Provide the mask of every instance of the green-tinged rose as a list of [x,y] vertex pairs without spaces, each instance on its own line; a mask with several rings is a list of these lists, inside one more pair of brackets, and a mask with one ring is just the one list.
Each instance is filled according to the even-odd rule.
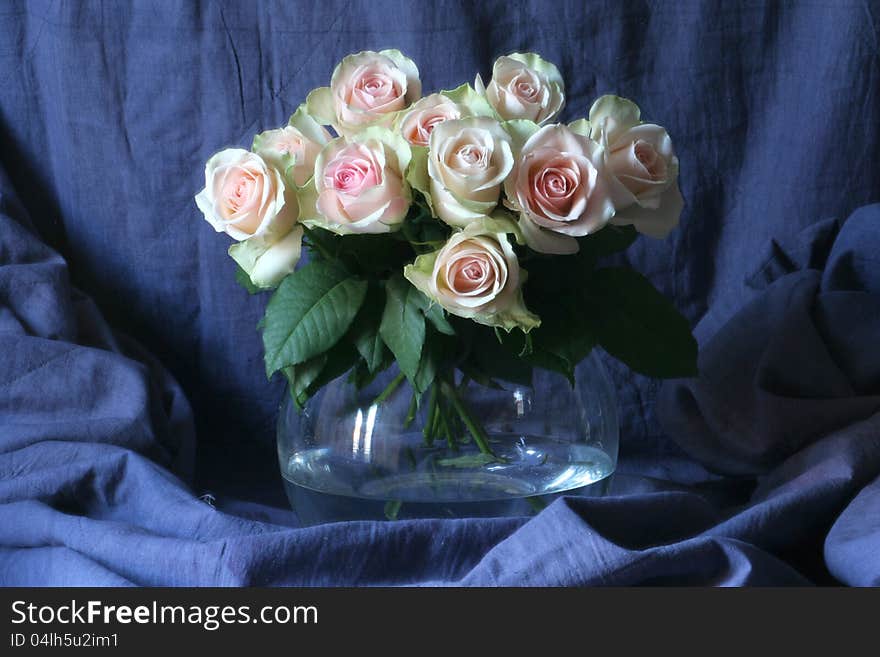
[[251,239],[232,245],[229,250],[229,254],[248,275],[254,286],[265,289],[276,287],[284,277],[293,272],[300,259],[301,253],[303,230],[302,226],[296,225],[286,236],[271,244],[267,244],[258,239]]
[[340,135],[350,135],[368,126],[391,126],[398,112],[405,109],[421,96],[421,86],[418,69],[414,62],[396,50],[384,50],[380,52],[365,51],[345,57],[333,72],[330,86],[316,89],[308,95],[307,104],[309,113],[323,124],[333,126]]
[[658,125],[640,122],[640,109],[632,101],[612,95],[599,97],[590,110],[591,137],[602,145],[606,171],[611,182],[612,199],[617,211],[611,223],[621,225],[632,224],[640,233],[659,238],[665,237],[677,224],[684,204],[677,183],[679,163],[666,130]]
[[487,87],[478,74],[475,83],[477,91],[483,93],[499,116],[504,120],[525,119],[543,125],[553,120],[562,110],[565,100],[563,79],[556,66],[533,53],[514,53],[498,58],[494,64],[492,78]]
[[485,325],[503,328],[508,331],[518,327],[526,333],[540,325],[540,319],[525,308],[521,288],[525,276],[507,236],[508,232],[516,233],[514,223],[493,217],[492,219],[473,221],[463,230],[454,234],[441,249],[418,257],[414,263],[405,267],[404,276],[418,289],[453,315],[471,319]]
[[225,232],[238,241],[258,239],[264,243],[272,243],[285,236],[291,229],[298,217],[297,197],[291,187],[285,184],[282,174],[276,169],[268,165],[259,155],[237,148],[222,150],[208,160],[205,170],[205,187],[195,198],[196,203],[207,221],[219,232]]
[[432,130],[427,158],[427,172],[430,179],[429,193],[432,210],[444,222],[455,227],[464,227],[476,220],[491,214],[498,204],[503,182],[513,168],[514,163],[510,136],[496,120],[484,117],[473,117],[464,119],[446,121],[439,124]]
[[283,174],[288,182],[300,187],[306,184],[313,174],[315,161],[321,150],[332,138],[328,131],[320,125],[305,111],[305,107],[301,106],[291,117],[288,126],[260,133],[254,138],[252,150],[261,156],[263,160],[277,169]]
[[401,135],[413,146],[427,147],[431,133],[438,124],[448,120],[452,120],[474,116],[481,116],[496,118],[496,114],[484,97],[478,94],[466,83],[453,90],[435,93],[420,99],[398,117],[397,122]]
[[362,233],[386,233],[397,229],[404,220],[411,202],[411,191],[403,176],[411,156],[410,147],[403,138],[387,129],[372,126],[348,138],[343,137],[330,141],[316,159],[313,181],[300,191],[301,221],[309,226],[319,227],[339,234]]

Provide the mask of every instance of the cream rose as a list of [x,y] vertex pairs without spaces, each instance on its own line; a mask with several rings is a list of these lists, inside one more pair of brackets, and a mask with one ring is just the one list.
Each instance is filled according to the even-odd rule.
[[488,86],[484,86],[480,75],[476,77],[475,86],[478,92],[483,93],[501,118],[506,120],[523,119],[532,121],[540,125],[550,122],[561,112],[565,100],[563,79],[555,65],[532,53],[514,53],[499,58],[494,62],[492,78]]
[[462,227],[479,218],[490,214],[498,204],[503,182],[513,168],[513,157],[510,137],[498,122],[482,116],[442,122],[434,128],[430,138],[427,166],[427,172],[430,179],[430,203],[437,216],[446,223],[455,227]]
[[233,244],[229,249],[229,254],[248,275],[253,285],[259,288],[271,288],[277,286],[286,275],[293,272],[301,256],[303,229],[301,225],[295,225],[285,236],[274,242],[268,243],[256,238]]
[[297,200],[295,195],[287,189],[280,172],[266,164],[260,156],[242,149],[233,148],[218,152],[207,161],[205,172],[205,187],[195,198],[196,203],[207,221],[219,232],[227,232],[230,236],[239,241],[257,237],[268,243],[279,239],[288,233],[297,219]]
[[299,187],[304,186],[313,174],[315,161],[321,150],[332,138],[328,131],[321,126],[300,107],[290,119],[289,124],[281,128],[260,133],[254,138],[252,150],[261,156],[265,162],[275,167],[285,175],[286,180]]
[[666,130],[657,125],[640,122],[640,110],[633,102],[614,96],[603,96],[596,101],[589,112],[593,138],[603,144],[606,167],[610,178],[614,203],[618,211],[611,223],[622,225],[631,224],[640,232],[658,238],[664,237],[677,225],[683,204],[677,183],[679,163]]
[[418,69],[414,62],[395,49],[378,52],[366,51],[345,57],[333,72],[330,87],[321,87],[310,93],[307,102],[309,113],[324,124],[332,125],[340,135],[350,135],[362,128],[373,125],[389,126],[393,123],[396,113],[406,108],[421,96],[421,86]]
[[428,146],[430,135],[435,127],[444,121],[462,118],[462,109],[451,99],[439,93],[435,93],[425,97],[416,102],[406,113],[400,122],[400,133],[413,146]]
[[448,120],[478,116],[498,119],[496,113],[483,96],[479,94],[468,84],[463,84],[455,89],[429,95],[417,101],[406,111],[400,114],[397,123],[401,135],[414,147],[428,147],[431,132],[438,124]]
[[515,231],[514,223],[496,219],[474,221],[463,230],[454,234],[440,250],[419,256],[414,263],[405,268],[404,275],[416,288],[451,313],[486,325],[500,327],[509,331],[517,326],[526,332],[540,325],[540,319],[525,308],[522,297],[521,285],[524,275],[506,233]]
[[508,203],[520,216],[520,227],[526,242],[532,249],[545,253],[565,254],[578,252],[576,238],[590,234],[604,227],[615,213],[601,147],[587,137],[563,125],[552,125],[537,130],[524,144],[511,174],[505,182],[505,187]]
[[403,177],[410,158],[409,146],[401,137],[386,129],[373,127],[365,130],[350,138],[339,138],[331,141],[322,151],[316,160],[313,184],[302,191],[303,209],[310,215],[302,220],[305,224],[323,228],[339,234],[354,233],[387,233],[397,228],[405,218],[410,204],[411,192]]

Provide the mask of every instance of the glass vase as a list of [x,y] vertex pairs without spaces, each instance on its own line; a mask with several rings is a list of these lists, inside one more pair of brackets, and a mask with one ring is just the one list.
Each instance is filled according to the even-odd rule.
[[416,406],[410,386],[391,370],[360,391],[343,376],[324,387],[300,410],[286,393],[280,412],[277,435],[280,466],[289,499],[303,525],[346,520],[445,517],[521,516],[535,513],[560,494],[601,494],[616,466],[618,445],[617,397],[598,356],[592,354],[577,367],[573,383],[560,374],[535,368],[531,386],[501,382],[491,386],[481,385],[456,373],[448,416],[440,418],[425,395]]

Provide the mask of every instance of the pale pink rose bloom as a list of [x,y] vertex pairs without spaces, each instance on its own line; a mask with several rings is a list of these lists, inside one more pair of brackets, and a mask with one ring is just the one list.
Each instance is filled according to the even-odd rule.
[[324,144],[332,138],[328,132],[321,128],[324,140],[321,144],[309,139],[296,127],[288,125],[278,129],[264,132],[255,139],[254,150],[268,163],[277,168],[286,175],[298,186],[304,185],[313,174],[315,162]]
[[418,70],[413,62],[396,51],[385,51],[381,53],[371,52],[362,52],[345,58],[334,72],[330,86],[330,92],[336,117],[334,124],[342,134],[349,134],[361,126],[374,125],[390,125],[394,118],[394,113],[404,109],[421,96],[421,86],[418,75]]
[[613,176],[615,184],[615,204],[620,208],[636,203],[643,207],[655,209],[659,207],[661,196],[675,180],[678,170],[678,161],[673,151],[671,140],[665,130],[659,126],[651,124],[640,124],[616,135],[613,143],[608,143],[606,147],[606,161],[609,173]]
[[256,236],[268,242],[286,235],[297,220],[298,212],[296,196],[287,190],[280,172],[266,164],[260,156],[242,149],[227,149],[212,156],[206,164],[205,177],[205,187],[196,197],[196,203],[208,222],[219,232],[226,232],[239,242]]
[[452,100],[441,94],[432,94],[417,101],[406,114],[400,124],[401,135],[412,145],[419,146],[428,146],[431,133],[437,125],[445,121],[458,119],[462,117],[461,108]]
[[671,140],[663,127],[650,124],[640,124],[621,133],[607,147],[606,161],[612,185],[612,195],[618,212],[611,222],[618,225],[632,224],[641,232],[652,237],[663,238],[677,225],[683,206],[683,200],[677,184],[678,160],[673,151]]
[[388,232],[403,220],[409,207],[408,192],[403,182],[403,176],[397,165],[395,157],[386,153],[384,143],[375,139],[351,143],[343,139],[336,139],[328,146],[319,158],[316,166],[315,183],[317,194],[317,210],[330,223],[343,228],[345,232],[364,233],[381,233]]
[[550,122],[559,114],[564,105],[564,84],[557,68],[552,64],[531,53],[525,54],[515,53],[509,56],[499,57],[494,64],[492,78],[488,86],[484,87],[481,79],[478,75],[475,85],[478,90],[483,92],[500,117],[507,120],[518,119],[530,120],[540,125]]
[[540,253],[576,253],[579,247],[573,238],[588,235],[604,227],[613,215],[615,211],[600,145],[562,125],[554,125],[541,128],[527,140],[505,185],[509,205],[520,213],[520,227],[529,246]]
[[479,235],[471,236],[463,231],[453,235],[437,256],[429,285],[432,296],[445,308],[458,316],[472,318],[480,314],[496,314],[505,310],[518,299],[520,280],[519,266],[516,256],[506,239],[493,235]]
[[498,203],[503,183],[514,165],[510,136],[495,119],[483,117],[471,117],[463,119],[445,121],[435,126],[429,141],[428,172],[430,179],[430,194],[434,211],[440,219],[449,225],[461,228],[482,217],[490,215]]
[[616,214],[611,223],[618,225],[633,225],[640,232],[653,237],[663,238],[677,225],[683,206],[683,200],[677,184],[679,165],[671,140],[665,129],[657,125],[640,122],[640,110],[631,101],[613,96],[603,96],[596,101],[590,111],[593,138],[603,146]]

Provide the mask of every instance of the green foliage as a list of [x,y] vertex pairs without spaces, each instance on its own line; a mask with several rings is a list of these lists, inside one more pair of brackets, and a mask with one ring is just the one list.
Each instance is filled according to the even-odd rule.
[[268,376],[286,366],[297,365],[323,353],[335,345],[348,329],[359,309],[367,291],[367,282],[355,277],[337,263],[316,261],[287,276],[269,301],[262,324],[266,371]]
[[488,327],[477,325],[470,335],[469,364],[468,375],[480,382],[487,380],[505,381],[528,386],[532,384],[532,364],[519,356],[528,338],[520,332],[498,332]]
[[415,381],[420,365],[422,350],[425,338],[424,296],[404,279],[401,273],[390,277],[386,284],[386,299],[379,330],[380,336],[394,355],[401,370],[411,382]]
[[696,373],[696,345],[687,322],[667,300],[638,272],[625,268],[595,268],[599,259],[627,248],[638,235],[631,226],[623,227],[610,226],[579,241],[580,252],[568,257],[540,256],[528,263],[530,277],[525,287],[526,305],[542,318],[542,326],[532,331],[533,350],[523,358],[534,365],[560,372],[573,381],[574,368],[597,344],[637,372],[657,377],[687,376]]
[[265,291],[264,289],[260,288],[253,284],[249,276],[240,265],[236,265],[235,279],[238,284],[246,290],[249,294],[253,295]]
[[671,302],[656,290],[646,278],[634,270],[621,267],[597,269],[591,281],[590,292],[595,310],[588,318],[599,344],[609,353],[624,362],[634,371],[657,378],[676,378],[696,375],[698,347],[686,319],[680,315]]
[[380,370],[387,357],[387,349],[379,331],[385,303],[381,288],[377,285],[371,285],[361,308],[353,323],[351,337],[357,350],[362,357],[369,373],[374,374]]
[[[632,227],[610,226],[579,241],[580,251],[572,256],[554,256],[535,253],[522,246],[516,248],[528,274],[523,290],[527,308],[541,317],[541,325],[528,333],[499,331],[450,314],[403,278],[402,269],[420,254],[437,249],[449,236],[450,228],[433,218],[419,193],[402,230],[391,234],[338,236],[317,228],[306,230],[305,239],[312,252],[311,262],[284,279],[269,301],[262,325],[267,375],[282,370],[295,400],[300,407],[325,384],[348,372],[350,382],[362,389],[395,362],[413,388],[413,414],[422,402],[425,391],[449,390],[453,396],[428,408],[436,410],[427,438],[450,437],[470,421],[466,434],[482,441],[477,422],[455,404],[452,371],[456,368],[481,385],[497,387],[500,381],[530,386],[535,366],[560,372],[573,383],[575,367],[598,345],[639,373],[657,377],[689,376],[696,372],[697,347],[686,320],[643,276],[630,269],[615,267],[597,268],[603,257],[628,248],[638,235]],[[259,292],[241,270],[235,278],[251,293]]]

